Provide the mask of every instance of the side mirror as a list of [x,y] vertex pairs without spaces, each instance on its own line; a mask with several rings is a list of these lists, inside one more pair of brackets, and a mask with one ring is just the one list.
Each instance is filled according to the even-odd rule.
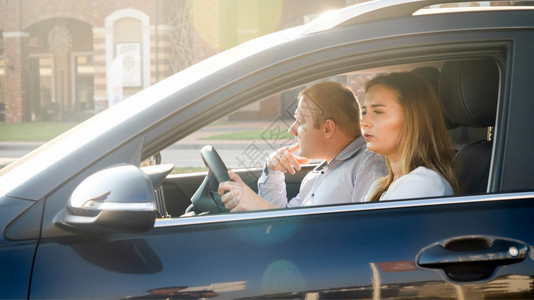
[[149,175],[134,165],[121,165],[102,170],[91,175],[81,182],[73,192],[66,207],[57,218],[57,222],[69,227],[89,231],[111,232],[122,231],[145,231],[153,227],[157,213],[155,190],[154,185],[159,185],[161,180],[172,170],[173,165],[163,166],[158,166],[158,172],[153,172]]

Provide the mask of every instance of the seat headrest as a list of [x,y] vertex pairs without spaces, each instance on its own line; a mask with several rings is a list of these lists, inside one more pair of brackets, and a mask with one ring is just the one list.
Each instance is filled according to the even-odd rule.
[[437,95],[438,91],[438,89],[439,79],[440,73],[438,69],[434,67],[420,67],[413,69],[411,72],[416,74],[424,78],[429,81],[429,82],[434,89]]
[[465,61],[449,61],[444,64],[441,71],[439,83],[439,98],[445,114],[450,121],[459,125],[473,127],[486,127],[495,125],[495,120],[499,90],[499,69],[495,62],[491,60],[467,60]]
[[[430,83],[436,94],[439,97],[438,91],[440,72],[437,68],[433,67],[419,67],[412,70],[411,72],[416,74],[425,79]],[[443,117],[447,128],[450,129],[454,128],[458,126],[451,121],[444,112],[443,113]],[[441,107],[442,105],[440,100]],[[443,111],[443,107],[442,110]]]

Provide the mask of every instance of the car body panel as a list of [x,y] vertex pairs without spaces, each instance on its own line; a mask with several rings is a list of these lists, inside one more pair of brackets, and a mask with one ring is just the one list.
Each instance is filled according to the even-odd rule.
[[[523,38],[514,39],[513,56],[514,63],[510,67],[509,80],[509,86],[506,86],[504,91],[508,96],[507,101],[503,102],[501,118],[503,123],[501,128],[496,127],[496,141],[502,141],[502,152],[497,154],[496,166],[503,166],[498,181],[501,191],[513,191],[525,189],[532,186],[534,179],[534,173],[530,167],[524,167],[526,162],[527,166],[534,160],[534,146],[528,141],[530,138],[528,134],[534,132],[534,122],[530,116],[534,108],[534,103],[532,95],[534,95],[534,86],[530,84],[528,79],[531,75],[534,67],[534,63],[530,58],[534,49],[534,45],[530,42],[526,42],[534,37],[534,31],[530,30],[524,33]],[[503,135],[499,136],[498,129],[502,129]]]
[[[28,293],[33,262],[37,245],[43,207],[43,202],[40,204],[25,200],[6,197],[0,199],[0,228],[2,228],[4,233],[0,237],[0,260],[1,264],[0,281],[0,294],[2,298],[11,299],[17,299],[26,298]],[[32,218],[20,226],[16,223],[25,218],[23,216],[30,212]],[[32,210],[36,213],[31,214]]]
[[[496,274],[497,281],[475,284],[457,285],[446,282],[438,271],[415,267],[414,256],[424,247],[440,240],[465,235],[501,236],[520,240],[530,245],[534,243],[531,216],[534,211],[534,202],[530,199],[497,197],[476,200],[468,199],[462,204],[459,200],[439,199],[427,204],[422,200],[418,206],[416,200],[408,203],[392,202],[387,209],[371,204],[337,206],[338,213],[328,213],[328,208],[307,208],[291,210],[292,216],[276,217],[277,212],[251,213],[264,214],[262,218],[229,215],[218,217],[230,219],[211,223],[207,219],[203,225],[181,224],[180,219],[156,228],[145,234],[116,236],[105,239],[98,237],[44,239],[37,254],[31,298],[110,298],[164,296],[153,293],[171,290],[167,296],[182,297],[197,287],[217,287],[223,284],[232,285],[236,290],[199,290],[203,292],[212,292],[223,298],[262,298],[277,295],[284,297],[317,293],[321,295],[342,295],[351,299],[368,298],[377,292],[385,298],[394,295],[401,297],[428,298],[427,289],[439,289],[440,294],[435,297],[454,298],[464,293],[466,299],[482,293],[487,288],[486,296],[534,296],[531,288],[513,286],[514,277],[526,282],[534,280],[531,270],[534,266],[533,259],[502,267]],[[87,265],[83,275],[74,266]],[[501,214],[503,204],[507,207],[506,214]],[[375,291],[377,281],[381,282],[379,291]],[[84,282],[79,282],[79,276],[83,276]],[[515,226],[507,226],[512,221]],[[218,218],[208,216],[199,218]]]

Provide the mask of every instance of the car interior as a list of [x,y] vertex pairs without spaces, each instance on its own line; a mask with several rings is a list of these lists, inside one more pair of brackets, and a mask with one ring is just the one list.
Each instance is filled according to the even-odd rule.
[[492,148],[492,138],[497,110],[497,106],[499,83],[499,70],[496,64],[490,60],[469,60],[448,62],[443,66],[440,77],[439,97],[444,113],[449,120],[450,128],[459,126],[481,128],[488,128],[488,136],[484,139],[472,141],[462,147],[455,156],[456,174],[461,194],[477,194],[486,192],[488,182]]
[[[456,173],[460,189],[459,195],[487,193],[488,189],[488,181],[491,163],[493,130],[495,123],[499,93],[500,73],[496,59],[489,57],[474,58],[414,63],[362,70],[324,79],[341,81],[351,87],[357,96],[361,99],[366,81],[379,74],[397,71],[411,71],[427,79],[436,90],[450,135],[454,145]],[[161,204],[159,208],[160,217],[181,217],[191,204],[191,200],[207,175],[205,171],[189,173],[174,173],[168,176],[159,189],[157,196]],[[257,192],[257,181],[263,168],[259,165],[245,168],[228,165],[228,168],[234,170],[253,190]],[[315,167],[316,162],[303,166],[302,170],[294,175],[286,175],[287,194],[289,199],[297,195],[302,178]],[[300,86],[285,92],[295,96],[304,87]],[[289,119],[288,124],[294,122]]]

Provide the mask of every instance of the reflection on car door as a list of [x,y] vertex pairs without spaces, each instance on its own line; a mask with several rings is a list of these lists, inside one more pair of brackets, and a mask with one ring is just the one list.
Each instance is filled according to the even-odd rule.
[[[454,282],[438,269],[428,269],[417,266],[415,260],[422,249],[437,242],[458,237],[499,237],[518,241],[531,246],[534,241],[531,218],[534,212],[534,204],[511,195],[507,201],[496,196],[447,199],[421,200],[311,208],[252,213],[197,217],[204,224],[195,224],[195,218],[158,221],[156,228],[144,234],[112,234],[104,237],[90,236],[48,239],[42,241],[37,254],[30,294],[31,298],[166,298],[207,297],[238,298],[303,298],[307,297],[367,299],[373,297],[426,298],[431,297],[454,298],[488,298],[533,297],[531,271],[534,267],[531,257],[526,257],[511,264],[500,266],[498,261],[489,262],[496,267],[489,279],[481,280],[476,275],[481,270],[474,266],[467,265],[457,268],[473,278],[460,284]],[[487,250],[467,249],[471,244],[468,239],[464,246],[473,256]]]

